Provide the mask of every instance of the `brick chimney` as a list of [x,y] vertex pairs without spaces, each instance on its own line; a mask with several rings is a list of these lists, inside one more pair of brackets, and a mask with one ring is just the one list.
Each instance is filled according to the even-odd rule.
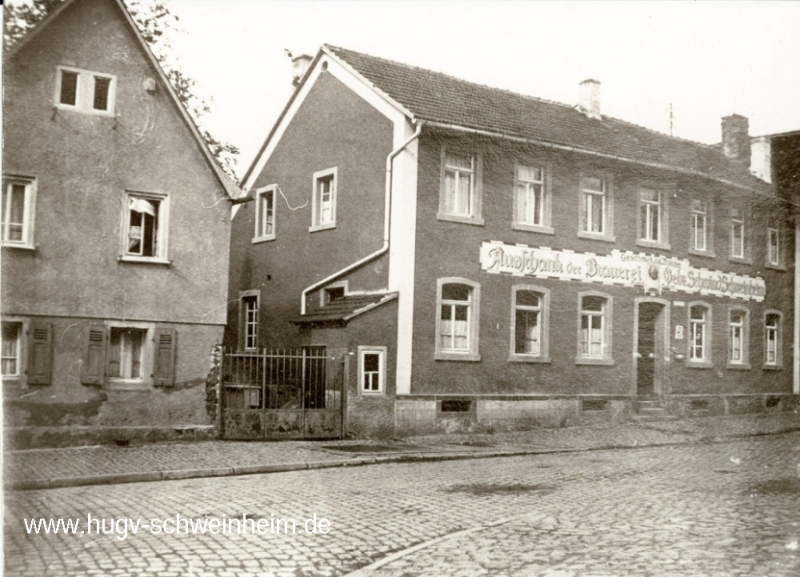
[[587,115],[588,117],[600,120],[602,118],[600,112],[600,81],[592,79],[586,79],[579,84],[579,96],[577,109]]
[[310,64],[313,59],[312,56],[306,54],[302,54],[297,56],[292,57],[292,86],[297,87],[305,74]]
[[732,160],[739,161],[749,167],[751,160],[751,140],[749,136],[749,123],[747,118],[738,114],[734,114],[722,118],[721,126],[722,134],[722,149],[725,156]]

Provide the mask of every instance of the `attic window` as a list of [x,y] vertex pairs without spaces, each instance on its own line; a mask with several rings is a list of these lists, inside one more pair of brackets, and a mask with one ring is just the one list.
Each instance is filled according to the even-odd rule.
[[114,102],[116,83],[116,77],[112,75],[102,74],[74,68],[57,67],[56,106],[63,109],[110,116],[114,114]]
[[330,285],[329,285],[322,290],[321,293],[320,305],[324,306],[337,299],[343,298],[346,294],[347,290],[347,281],[339,281]]

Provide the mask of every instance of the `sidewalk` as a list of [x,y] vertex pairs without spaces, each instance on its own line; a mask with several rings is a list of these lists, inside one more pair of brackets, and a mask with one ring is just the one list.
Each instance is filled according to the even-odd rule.
[[359,440],[256,442],[215,441],[158,443],[125,447],[105,446],[7,451],[3,455],[5,488],[19,490],[249,474],[345,466],[358,466],[393,461],[458,459],[634,447],[719,441],[732,438],[800,431],[800,413],[785,413],[621,423],[557,429],[536,429],[522,432],[495,434],[444,434],[389,441]]

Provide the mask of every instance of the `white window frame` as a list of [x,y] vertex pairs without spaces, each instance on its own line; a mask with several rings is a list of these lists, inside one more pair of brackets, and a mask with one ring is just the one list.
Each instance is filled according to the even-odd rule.
[[[169,195],[161,193],[133,191],[125,191],[123,207],[120,261],[150,263],[169,264],[168,256],[169,220],[170,205],[169,200]],[[152,256],[146,256],[129,253],[129,238],[131,203],[135,199],[158,202],[158,225],[156,241],[156,254]]]
[[[115,75],[66,66],[57,66],[55,94],[54,102],[57,108],[102,116],[115,116],[116,89],[117,79]],[[77,74],[76,101],[74,105],[61,103],[61,95],[62,75],[64,71]],[[109,78],[109,84],[107,98],[107,110],[94,109],[94,81],[95,77]]]
[[[437,288],[435,322],[435,342],[434,359],[439,360],[468,361],[480,361],[479,346],[480,292],[480,284],[462,277],[448,277],[437,279]],[[468,334],[468,347],[464,349],[444,349],[441,344],[442,330],[442,306],[463,306],[467,302],[468,312],[467,326]],[[451,284],[467,285],[470,289],[470,297],[468,301],[457,301],[443,300],[442,295],[443,286]]]
[[[701,256],[707,256],[711,257],[715,256],[713,248],[714,237],[713,233],[714,229],[713,213],[713,209],[709,201],[695,198],[691,200],[690,209],[690,242],[689,253]],[[697,223],[701,217],[703,221],[702,247],[699,247],[697,229],[698,231]]]
[[[637,220],[637,245],[655,248],[669,249],[669,217],[668,204],[669,195],[663,190],[649,186],[641,186],[638,191]],[[648,238],[651,232],[653,218],[657,219],[657,231],[656,238]],[[646,192],[656,193],[657,199],[653,200],[642,198]]]
[[[442,220],[483,226],[484,222],[482,216],[482,161],[480,155],[470,152],[464,152],[455,148],[442,146],[441,153],[441,162],[439,204],[437,219]],[[457,183],[464,178],[470,178],[470,190],[469,209],[466,213],[448,209],[448,173],[454,174]],[[448,162],[448,156],[466,158],[470,158],[470,168],[455,166]]]
[[[584,173],[580,177],[579,210],[578,237],[609,242],[615,242],[614,229],[614,192],[613,179],[610,174],[597,171]],[[591,228],[595,202],[599,197],[600,208],[602,212],[601,231],[586,230]],[[601,189],[597,190],[591,187],[588,182],[592,179],[599,179],[601,183]]]
[[[152,377],[154,357],[153,341],[155,333],[155,323],[135,322],[105,321],[107,338],[104,370],[106,374],[105,385],[108,389],[129,390],[147,388],[152,385]],[[109,366],[111,354],[111,329],[136,329],[145,331],[142,345],[140,367],[140,378],[113,377],[109,376]]]
[[[727,368],[732,369],[750,369],[749,356],[750,341],[749,336],[750,314],[748,309],[738,306],[730,306],[728,312],[728,359]],[[741,315],[740,318],[734,319],[734,315]],[[738,351],[735,345],[738,339]]]
[[[712,361],[713,311],[711,305],[702,301],[695,301],[687,304],[687,325],[688,329],[687,342],[687,366],[698,368],[709,368],[713,366]],[[694,343],[697,330],[701,332],[702,344],[702,357],[696,356],[697,348]],[[702,319],[692,319],[692,310],[697,307],[704,309],[704,314]]]
[[[583,365],[613,365],[612,345],[613,327],[613,300],[611,295],[597,291],[583,291],[578,294],[577,309],[577,347],[576,364]],[[601,334],[600,354],[586,354],[583,350],[583,317],[591,318],[596,317],[601,317],[600,335]],[[584,310],[582,300],[587,297],[593,297],[603,299],[603,303],[601,311]]]
[[[2,214],[2,246],[27,249],[31,250],[35,249],[34,238],[35,212],[37,187],[36,186],[36,178],[12,175],[3,175],[2,206],[0,210]],[[9,240],[9,205],[11,199],[10,188],[16,185],[25,187],[23,213],[22,232],[20,240]]]
[[[359,388],[360,394],[365,396],[380,395],[384,395],[386,391],[386,369],[387,347],[383,346],[358,346],[358,362]],[[365,389],[366,367],[364,357],[368,354],[377,354],[379,357],[379,367],[376,375],[378,382],[378,389]]]
[[[763,320],[764,332],[764,343],[763,368],[767,370],[774,370],[781,369],[783,365],[782,359],[783,327],[783,315],[780,311],[773,309],[764,310]],[[774,343],[774,358],[771,359],[769,354],[771,335]],[[776,317],[776,325],[768,325],[767,322],[770,316]]]
[[[513,216],[512,229],[549,234],[554,234],[554,230],[551,224],[551,166],[548,162],[533,161],[522,163],[516,163],[514,168],[513,199]],[[531,196],[536,196],[536,187],[540,187],[540,222],[536,222],[529,219],[521,212],[521,195],[527,196],[526,206],[530,206],[529,200]],[[541,172],[541,179],[524,179],[520,173],[524,170]]]
[[[778,268],[782,268],[780,248],[780,230],[776,227],[767,227],[767,266]],[[774,237],[775,241],[773,244],[773,238]]]
[[[255,194],[255,223],[254,236],[251,243],[257,243],[276,239],[276,211],[277,185],[274,184],[256,189]],[[265,214],[264,206],[264,202],[271,203],[271,215],[269,213]],[[271,216],[271,219],[269,230],[267,230],[268,216]]]
[[[258,341],[260,317],[260,290],[256,289],[239,292],[239,342],[240,350],[247,351],[254,351],[258,350]],[[254,319],[249,318],[250,307],[250,303],[255,303],[254,310]]]
[[[730,222],[730,259],[741,261],[746,259],[746,254],[745,223],[743,212],[737,208],[731,209]],[[737,230],[739,237],[737,241]]]
[[[520,284],[512,286],[510,327],[510,342],[509,361],[516,362],[547,363],[552,362],[549,353],[549,322],[550,290],[537,285]],[[517,310],[533,310],[538,311],[539,347],[539,353],[521,353],[516,351],[516,334]],[[536,308],[517,304],[517,294],[521,291],[529,291],[537,294],[540,303]]]
[[344,280],[340,281],[333,282],[327,285],[319,291],[319,306],[322,307],[330,303],[332,299],[330,295],[331,291],[330,289],[343,289],[343,296],[346,296],[348,293],[348,288],[349,280]]
[[[334,167],[316,172],[313,175],[312,206],[312,224],[308,231],[313,232],[335,228],[338,199],[338,168]],[[321,184],[328,181],[331,183],[330,197],[330,216],[328,220],[322,221],[322,214],[320,211],[323,209]]]
[[19,326],[19,331],[17,337],[17,350],[16,354],[17,366],[17,370],[15,374],[2,375],[2,381],[18,383],[24,388],[27,384],[27,349],[29,330],[29,319],[21,317],[10,316],[2,318],[2,324],[13,324]]

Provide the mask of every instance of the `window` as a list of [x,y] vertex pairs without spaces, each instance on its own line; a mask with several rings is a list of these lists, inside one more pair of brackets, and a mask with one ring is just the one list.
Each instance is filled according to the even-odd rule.
[[691,239],[690,252],[709,256],[713,256],[713,252],[712,248],[709,244],[709,239],[712,238],[711,231],[711,222],[709,206],[705,201],[693,200],[691,204]]
[[147,333],[147,329],[122,327],[111,327],[110,332],[110,338],[108,350],[108,363],[107,376],[113,379],[142,380],[143,351]]
[[274,239],[276,235],[275,224],[275,195],[277,187],[276,184],[268,187],[256,190],[256,206],[254,242]]
[[320,291],[320,306],[324,306],[336,299],[343,298],[347,293],[348,281],[338,281],[330,284]]
[[645,246],[665,248],[669,248],[668,242],[667,195],[658,190],[644,188],[639,190],[638,233],[638,244]]
[[749,312],[745,309],[734,308],[729,311],[728,341],[728,368],[750,368],[749,361]]
[[110,116],[114,114],[114,103],[116,84],[116,76],[103,74],[74,68],[58,67],[57,72],[57,86],[56,105],[60,108]]
[[745,254],[744,223],[744,218],[740,209],[731,209],[731,250],[730,254],[731,258],[744,258]]
[[35,182],[31,179],[10,177],[4,178],[2,196],[2,245],[26,248],[34,248],[33,239],[33,230],[35,195]]
[[525,285],[512,287],[511,347],[510,360],[526,362],[550,362],[548,346],[548,311],[549,291],[540,287]]
[[513,228],[535,232],[554,233],[550,224],[550,213],[549,170],[543,165],[533,167],[518,165],[515,168]]
[[366,347],[358,346],[359,362],[359,375],[360,389],[363,394],[383,394],[385,391],[386,370],[385,368],[387,347]]
[[150,193],[141,193],[125,192],[125,209],[124,244],[122,260],[146,262],[150,261],[167,263],[168,199],[166,195]]
[[764,364],[765,368],[780,368],[782,365],[782,356],[781,352],[782,342],[782,314],[777,311],[767,310],[764,316],[764,335],[765,341]]
[[688,360],[689,366],[694,366],[711,367],[711,308],[707,305],[703,303],[689,304],[689,338],[688,343],[689,349]]
[[105,324],[91,324],[86,327],[84,357],[81,366],[81,383],[88,385],[106,385],[115,389],[141,388],[145,386],[170,386],[174,383],[175,361],[177,335],[174,329],[157,326],[151,323],[122,323],[109,322]]
[[581,177],[580,208],[580,218],[579,237],[590,238],[602,240],[613,240],[612,197],[611,177],[593,175]]
[[240,294],[240,339],[241,347],[245,350],[256,350],[258,346],[259,297],[261,291],[246,291]]
[[16,322],[2,322],[2,358],[0,362],[2,370],[2,377],[20,377],[22,323]]
[[337,169],[333,168],[314,173],[313,207],[312,208],[313,212],[312,225],[309,230],[314,231],[328,229],[336,226],[337,183]]
[[442,168],[439,211],[437,215],[439,219],[482,225],[481,211],[482,203],[481,195],[480,158],[474,155],[453,152],[442,148]]
[[438,280],[437,304],[439,312],[436,317],[436,337],[435,358],[441,360],[465,360],[476,361],[481,359],[478,353],[478,326],[480,286],[466,279],[451,278]]
[[612,364],[611,349],[611,301],[610,297],[601,293],[587,292],[579,295],[578,353],[577,358],[577,364]]
[[777,228],[768,228],[767,235],[767,241],[768,245],[767,250],[768,264],[774,266],[781,266],[780,257],[780,247],[779,232]]

